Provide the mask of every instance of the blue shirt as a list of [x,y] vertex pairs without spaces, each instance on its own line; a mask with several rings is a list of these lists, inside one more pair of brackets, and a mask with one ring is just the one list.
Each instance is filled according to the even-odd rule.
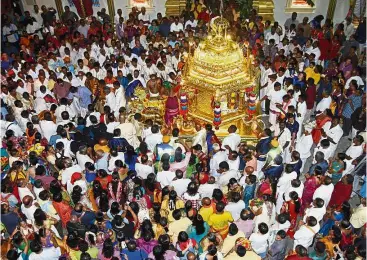
[[267,160],[266,159],[266,154],[269,152],[270,148],[270,143],[272,139],[271,137],[267,137],[267,138],[260,139],[257,145],[256,146],[256,151],[264,156],[258,158],[258,160],[263,161]]
[[292,124],[288,122],[287,121],[286,126],[290,131],[293,136],[293,134],[297,134],[297,133],[299,130],[299,123],[296,121],[295,120],[293,124]]
[[282,164],[278,166],[272,166],[267,169],[264,172],[264,174],[267,178],[268,176],[270,177],[279,178],[283,172],[284,168],[283,164]]
[[329,166],[327,161],[325,160],[322,162],[314,164],[310,167],[309,172],[310,174],[314,174],[315,168],[318,166],[320,166],[322,170],[322,174],[325,174],[328,169],[328,165]]
[[86,87],[85,86],[82,86],[78,87],[78,94],[80,98],[80,106],[84,108],[88,108],[88,105],[91,104],[92,100],[91,99],[92,92]]
[[134,251],[130,251],[126,248],[125,248],[120,252],[127,255],[128,259],[144,259],[148,258],[148,254],[145,251],[138,248]]
[[353,94],[352,95],[348,97],[348,101],[351,100],[353,105],[353,109],[352,107],[349,103],[349,102],[346,103],[343,110],[342,114],[345,118],[349,118],[350,119],[352,114],[357,108],[361,107],[362,103],[362,96],[357,96]]

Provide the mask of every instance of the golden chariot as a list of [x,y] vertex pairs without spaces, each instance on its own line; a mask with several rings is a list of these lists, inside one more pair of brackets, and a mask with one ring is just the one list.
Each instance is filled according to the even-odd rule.
[[[190,47],[189,52],[185,58],[185,63],[181,78],[179,99],[184,94],[187,98],[186,115],[180,114],[176,119],[174,125],[181,130],[181,134],[189,136],[195,133],[195,124],[211,124],[215,127],[217,136],[224,136],[228,134],[227,130],[230,125],[237,125],[238,133],[245,139],[255,139],[260,132],[265,127],[258,112],[259,105],[253,90],[255,80],[252,68],[252,58],[247,51],[246,58],[243,50],[238,43],[232,40],[230,35],[227,35],[228,21],[220,16],[211,20],[209,35],[201,41],[195,50],[191,51],[194,43],[189,43]],[[146,98],[145,90],[141,86],[135,90],[136,100],[129,102],[130,112],[141,112],[144,119],[151,119],[165,128],[163,119],[164,113],[165,98],[155,99]],[[182,103],[179,108],[182,109]]]
[[258,103],[254,101],[252,113],[248,113],[250,104],[249,93],[253,93],[254,83],[254,76],[251,69],[252,63],[251,56],[248,52],[245,58],[244,56],[243,49],[226,33],[230,23],[225,19],[221,17],[217,17],[211,20],[209,35],[199,45],[195,50],[193,54],[189,51],[186,62],[181,81],[182,89],[188,93],[189,99],[188,111],[189,116],[204,123],[209,123],[215,125],[217,136],[223,136],[228,134],[227,130],[230,125],[236,125],[239,133],[242,137],[247,138],[255,137],[264,126],[260,116],[258,116]]

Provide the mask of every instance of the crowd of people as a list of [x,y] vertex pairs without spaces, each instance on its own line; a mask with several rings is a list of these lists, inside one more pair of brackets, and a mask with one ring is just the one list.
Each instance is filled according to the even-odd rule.
[[[202,260],[269,259],[273,260],[290,259],[365,259],[367,213],[365,183],[366,122],[365,65],[366,21],[362,19],[356,29],[350,18],[336,25],[321,15],[298,20],[296,12],[282,24],[265,20],[254,11],[246,19],[240,18],[235,5],[226,5],[223,15],[230,23],[228,34],[255,57],[252,68],[256,76],[253,93],[259,101],[267,126],[253,145],[242,140],[235,125],[229,126],[227,137],[217,138],[213,125],[196,125],[196,134],[185,140],[171,120],[183,107],[178,106],[179,78],[185,66],[185,57],[208,33],[210,20],[218,15],[217,10],[196,0],[189,4],[179,17],[166,17],[160,13],[154,17],[143,9],[134,8],[128,14],[119,9],[113,19],[103,9],[94,16],[82,19],[67,6],[58,19],[53,8],[33,6],[35,11],[12,15],[2,14],[1,99],[1,254],[3,259],[68,259],[77,260],[102,259]],[[128,103],[136,97],[134,92],[137,87],[143,87],[151,99],[167,98],[173,102],[166,108],[165,121],[170,127],[163,130],[163,126],[139,113],[132,113]]]

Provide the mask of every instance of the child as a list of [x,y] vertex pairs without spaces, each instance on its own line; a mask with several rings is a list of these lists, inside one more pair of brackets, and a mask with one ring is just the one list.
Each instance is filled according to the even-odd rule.
[[256,176],[251,174],[252,175],[247,176],[246,179],[246,186],[244,190],[244,197],[243,199],[245,203],[245,207],[246,209],[249,205],[250,199],[251,201],[254,197],[256,185]]

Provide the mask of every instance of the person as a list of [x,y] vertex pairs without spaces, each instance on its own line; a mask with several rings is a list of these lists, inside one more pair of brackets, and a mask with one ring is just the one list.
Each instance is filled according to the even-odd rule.
[[[4,2],[1,57],[1,107],[0,130],[3,140],[1,150],[1,211],[2,257],[12,259],[109,259],[146,258],[159,260],[194,259],[324,259],[326,251],[330,258],[360,259],[364,256],[366,213],[365,189],[363,166],[365,152],[365,48],[365,19],[361,19],[355,33],[350,18],[335,26],[321,15],[300,15],[275,12],[274,21],[266,20],[254,10],[249,10],[248,21],[240,18],[237,6],[230,1],[223,1],[223,8],[212,1],[192,1],[178,17],[152,12],[147,8],[133,7],[129,14],[120,9],[111,18],[104,7],[93,17],[92,0],[85,0],[83,9],[79,1],[74,1],[77,13],[73,7],[63,6],[65,12],[56,19],[56,10],[47,5],[22,13],[19,4],[9,5],[9,1]],[[202,41],[212,41],[216,44],[228,43],[255,57],[253,66],[244,72],[254,79],[254,89],[245,84],[243,89],[233,91],[228,83],[222,90],[232,97],[228,110],[222,109],[222,123],[210,122],[192,114],[194,88],[186,81],[202,50]],[[233,112],[241,114],[242,107],[251,120],[252,138],[246,135],[241,123],[228,121]],[[196,78],[205,78],[206,71],[196,71]],[[223,34],[222,39],[211,35],[215,30]],[[239,93],[244,92],[244,99],[234,97]],[[228,23],[220,19],[221,10]],[[266,123],[255,128],[260,119]],[[255,108],[260,101],[261,111]]]

